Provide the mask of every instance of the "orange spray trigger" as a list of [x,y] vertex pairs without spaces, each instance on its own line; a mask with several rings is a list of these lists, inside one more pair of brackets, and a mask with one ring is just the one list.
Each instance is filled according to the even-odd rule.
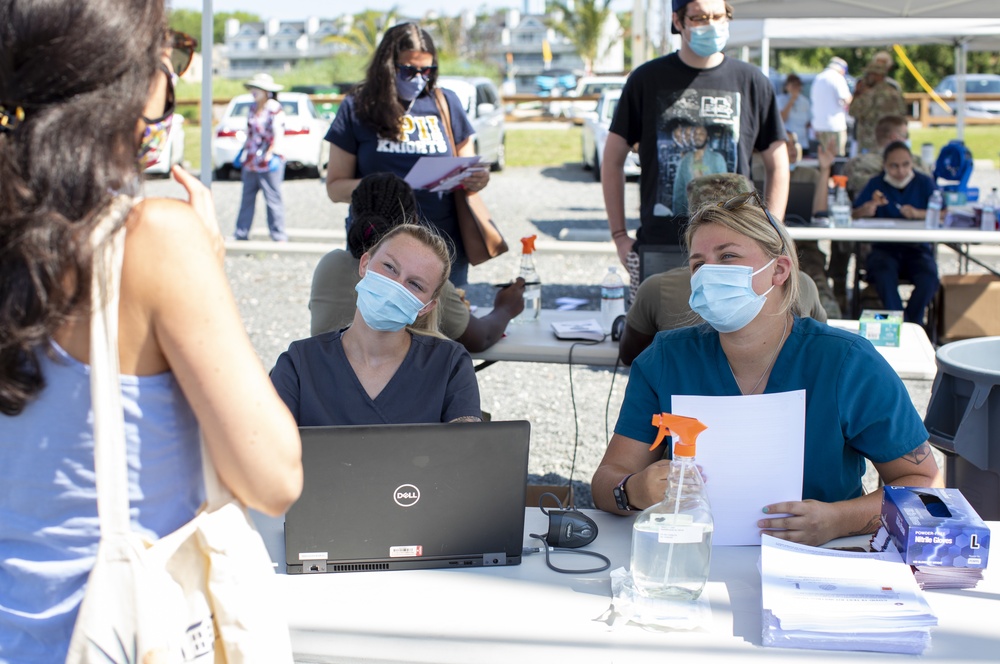
[[661,413],[652,415],[652,425],[659,428],[656,438],[649,450],[655,450],[662,442],[666,434],[677,436],[678,440],[674,450],[684,456],[694,456],[697,437],[707,427],[697,419],[668,413]]
[[537,235],[532,235],[521,238],[522,246],[522,252],[525,254],[529,254],[533,253],[535,249],[534,245]]

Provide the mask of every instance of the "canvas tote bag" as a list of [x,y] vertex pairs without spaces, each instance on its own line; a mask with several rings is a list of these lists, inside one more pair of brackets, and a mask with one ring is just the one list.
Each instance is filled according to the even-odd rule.
[[141,664],[189,662],[231,664],[241,662],[292,663],[289,631],[273,594],[276,579],[269,556],[244,507],[221,484],[202,445],[206,503],[189,523],[155,542],[130,530],[126,448],[119,376],[118,339],[118,305],[125,230],[114,231],[135,202],[129,197],[118,197],[91,237],[94,253],[92,287],[91,346],[91,388],[94,416],[95,460],[98,511],[101,534],[95,565],[89,576],[66,661],[71,664],[135,662]]
[[[486,206],[478,193],[467,192],[463,188],[453,191],[460,233],[467,258],[472,265],[479,265],[508,251],[508,247],[501,233],[494,223]],[[447,137],[454,154],[458,154],[453,133],[448,103],[440,89],[435,89],[435,100],[441,115]]]

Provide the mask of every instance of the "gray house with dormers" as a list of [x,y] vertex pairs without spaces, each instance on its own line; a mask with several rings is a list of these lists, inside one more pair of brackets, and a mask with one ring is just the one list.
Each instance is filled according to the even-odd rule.
[[241,23],[234,19],[227,20],[224,46],[220,49],[224,64],[220,69],[221,75],[230,78],[245,78],[258,71],[278,72],[287,71],[299,64],[328,59],[344,48],[334,43],[324,43],[327,37],[341,33],[344,28],[344,19],[322,19],[310,17],[302,21],[281,21],[274,19],[261,22]]

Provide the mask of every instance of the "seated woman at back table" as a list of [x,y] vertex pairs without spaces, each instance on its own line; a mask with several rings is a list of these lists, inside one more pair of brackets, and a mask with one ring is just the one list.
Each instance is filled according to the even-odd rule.
[[[759,520],[758,527],[779,538],[815,545],[843,536],[873,532],[878,527],[882,490],[864,496],[862,484],[866,459],[870,459],[886,484],[913,486],[942,486],[942,479],[928,445],[928,434],[900,379],[866,338],[798,316],[796,309],[796,248],[783,226],[762,209],[752,204],[757,194],[744,194],[717,205],[702,207],[692,218],[686,232],[692,275],[692,308],[708,322],[699,326],[661,332],[633,364],[615,433],[591,483],[594,501],[598,508],[623,515],[661,501],[665,493],[670,449],[649,451],[658,429],[650,424],[652,414],[672,411],[671,395],[733,396],[806,390],[806,402],[803,500],[761,506],[763,513],[789,515]],[[614,489],[621,487],[622,501],[620,507]]]
[[470,355],[461,345],[437,333],[436,310],[442,286],[448,278],[450,262],[445,240],[429,226],[406,224],[394,228],[360,259],[357,308],[351,327],[293,342],[279,358],[271,373],[271,381],[300,426],[344,425],[476,421],[481,419],[480,396]]
[[[923,325],[925,311],[937,292],[939,281],[934,249],[930,243],[884,243],[874,243],[866,261],[867,281],[875,287],[886,310],[903,310],[905,321]],[[936,187],[934,180],[925,174],[914,171],[912,154],[906,144],[896,140],[888,145],[883,152],[883,172],[871,179],[854,201],[853,218],[888,218],[917,220],[924,219],[928,202]],[[900,277],[908,278],[915,286],[904,309],[898,289]]]
[[[351,216],[359,223],[352,223],[347,232],[348,250],[336,249],[323,256],[314,270],[309,305],[311,316],[310,333],[315,335],[344,328],[353,320],[356,308],[359,258],[381,239],[391,228],[418,219],[417,201],[410,185],[394,174],[382,172],[363,177],[351,195]],[[482,317],[473,316],[461,290],[448,281],[443,286],[437,307],[439,328],[442,334],[459,342],[471,352],[480,352],[492,346],[501,338],[508,323],[523,310],[524,280],[520,279],[497,292],[492,312]]]

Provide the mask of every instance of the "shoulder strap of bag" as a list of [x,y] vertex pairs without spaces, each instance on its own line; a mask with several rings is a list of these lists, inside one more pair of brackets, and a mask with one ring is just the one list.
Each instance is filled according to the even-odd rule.
[[102,537],[127,534],[130,530],[127,463],[118,350],[118,318],[121,272],[124,250],[125,229],[117,227],[132,207],[133,201],[129,196],[118,196],[93,231],[90,240],[93,253],[91,287],[90,377],[93,418],[95,467],[99,523]]
[[456,144],[454,138],[451,121],[450,108],[443,92],[440,88],[435,88],[435,101],[442,119],[445,131],[454,156],[458,156]]

